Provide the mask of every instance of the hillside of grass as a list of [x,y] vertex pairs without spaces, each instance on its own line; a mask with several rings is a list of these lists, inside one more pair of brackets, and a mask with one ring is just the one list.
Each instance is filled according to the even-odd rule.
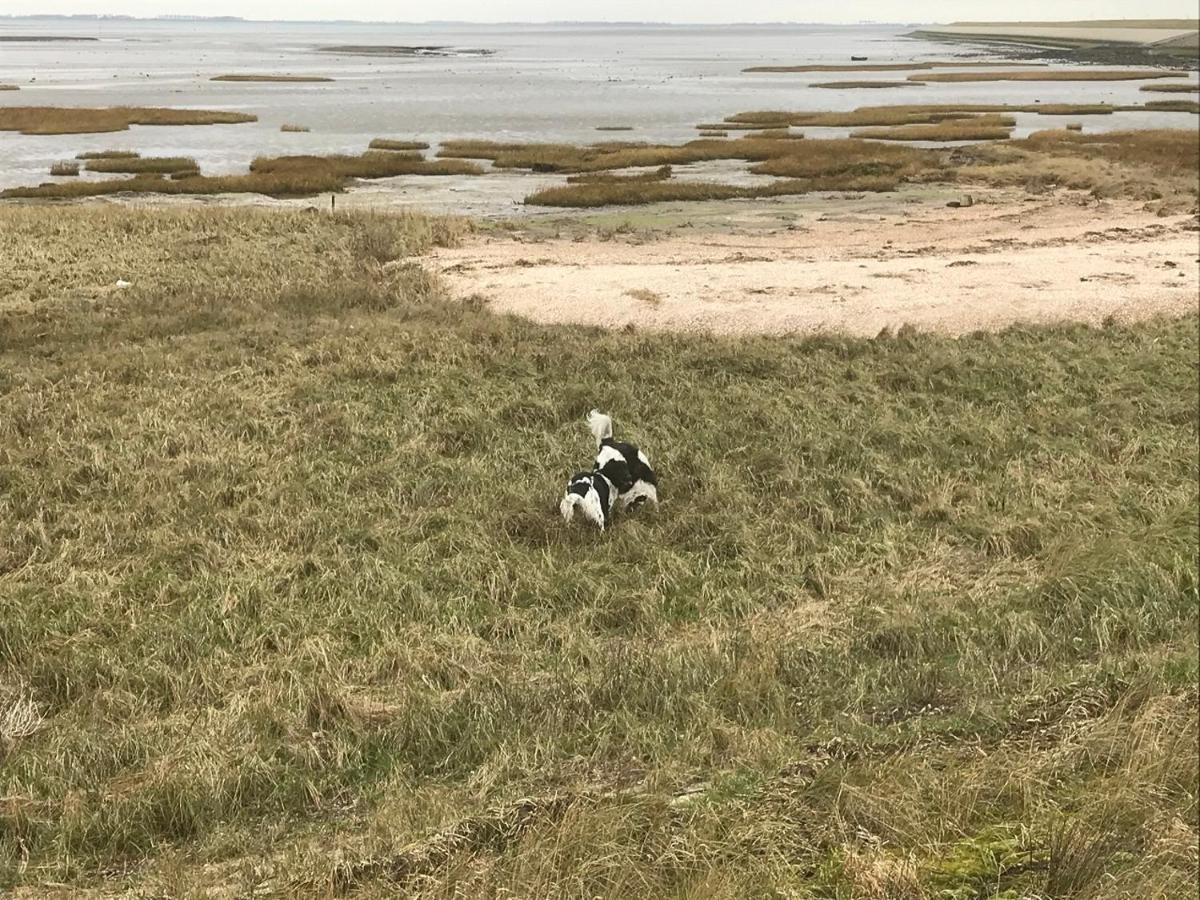
[[[456,220],[213,209],[172,210],[2,206],[0,214],[0,879],[20,896],[314,896],[1137,898],[1187,897],[1197,878],[1197,353],[1197,317],[1129,326],[1029,328],[953,339],[904,332],[874,338],[729,338],[540,326],[446,299],[418,262],[431,247],[456,241],[469,226]],[[561,523],[555,508],[567,476],[590,458],[583,416],[594,405],[613,412],[620,435],[642,444],[659,468],[661,507],[624,518],[606,535]]]

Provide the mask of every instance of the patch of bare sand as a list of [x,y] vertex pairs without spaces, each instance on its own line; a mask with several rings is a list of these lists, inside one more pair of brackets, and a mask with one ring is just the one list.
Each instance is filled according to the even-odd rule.
[[811,209],[788,227],[767,232],[699,234],[678,228],[658,241],[631,243],[596,239],[529,242],[494,236],[479,237],[462,247],[437,251],[431,262],[458,296],[481,296],[494,311],[521,315],[537,321],[670,330],[705,330],[722,333],[844,333],[867,336],[906,325],[953,334],[1024,323],[1124,321],[1197,312],[1200,283],[1200,236],[1194,216],[1159,217],[1130,203],[1094,202],[1063,192],[1025,203],[1002,198],[958,210],[932,204],[883,215],[829,217]]

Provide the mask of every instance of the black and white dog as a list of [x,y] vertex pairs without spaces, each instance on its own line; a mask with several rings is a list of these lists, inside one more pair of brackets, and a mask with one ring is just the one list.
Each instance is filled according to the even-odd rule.
[[560,511],[565,521],[570,523],[577,508],[585,519],[604,531],[608,525],[618,494],[610,480],[601,471],[579,472],[571,478],[563,498],[560,503]]
[[657,504],[657,477],[647,456],[636,446],[628,443],[615,441],[613,437],[613,425],[611,417],[594,409],[588,414],[587,421],[589,428],[596,440],[598,452],[594,464],[593,471],[602,475],[616,488],[623,511],[633,505],[649,501]]

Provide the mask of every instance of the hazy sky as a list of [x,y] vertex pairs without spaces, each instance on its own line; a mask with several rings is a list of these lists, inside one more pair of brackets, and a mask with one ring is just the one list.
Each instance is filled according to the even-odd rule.
[[811,0],[807,3],[784,0],[740,0],[731,3],[700,0],[606,0],[597,3],[578,0],[440,0],[404,3],[393,0],[135,0],[0,0],[0,12],[13,14],[105,13],[147,16],[166,14],[234,15],[262,19],[356,19],[382,21],[464,20],[477,21],[615,20],[620,21],[721,22],[743,21],[853,22],[863,20],[898,22],[942,22],[960,20],[1054,19],[1196,17],[1196,0],[1074,0],[988,0],[979,3],[960,0]]

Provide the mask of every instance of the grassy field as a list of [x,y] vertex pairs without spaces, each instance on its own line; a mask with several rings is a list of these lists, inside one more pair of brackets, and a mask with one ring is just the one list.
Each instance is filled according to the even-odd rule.
[[[432,245],[454,241],[468,227],[460,221],[212,210],[169,211],[0,206],[0,866],[0,891],[26,886],[32,895],[130,890],[144,896],[267,895],[622,897],[1176,898],[1197,879],[1197,318],[1127,327],[1024,329],[952,339],[903,332],[874,338],[740,339],[543,327],[490,314],[477,302],[450,305],[415,261]],[[661,508],[623,519],[607,536],[563,525],[554,510],[566,476],[589,460],[583,415],[594,404],[614,412],[620,433],[646,447],[662,474]]]

